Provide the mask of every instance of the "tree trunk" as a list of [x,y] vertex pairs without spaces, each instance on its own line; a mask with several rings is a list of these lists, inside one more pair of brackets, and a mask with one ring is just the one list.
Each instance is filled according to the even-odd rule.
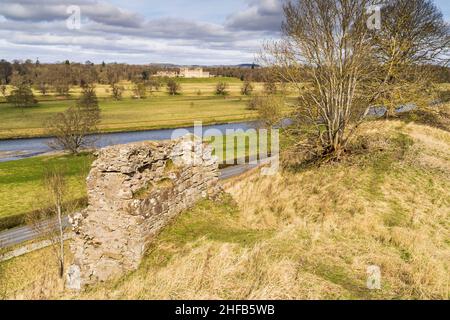
[[59,231],[60,251],[60,277],[63,278],[64,272],[64,238],[62,220],[62,205],[60,201],[59,202],[57,208],[58,221],[59,227]]

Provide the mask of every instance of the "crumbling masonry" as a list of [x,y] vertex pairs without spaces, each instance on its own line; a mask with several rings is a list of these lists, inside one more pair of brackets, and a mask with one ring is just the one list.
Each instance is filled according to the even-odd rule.
[[89,207],[82,212],[69,218],[76,236],[71,246],[74,253],[74,264],[69,271],[69,287],[76,288],[80,286],[110,279],[123,273],[137,268],[148,245],[163,227],[180,212],[192,206],[200,199],[214,196],[219,192],[218,179],[219,174],[217,159],[211,155],[213,149],[194,136],[186,136],[177,140],[158,142],[148,142],[108,147],[99,151],[87,180]]

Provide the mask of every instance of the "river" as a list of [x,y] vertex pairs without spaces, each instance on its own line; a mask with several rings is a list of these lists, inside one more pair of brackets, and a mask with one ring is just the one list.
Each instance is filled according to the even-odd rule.
[[[0,162],[12,161],[44,154],[54,151],[47,145],[53,138],[29,138],[27,139],[22,139],[0,140]],[[154,141],[171,139],[174,130],[184,129],[192,133],[194,132],[194,127],[184,127],[186,128],[150,130],[131,132],[107,133],[98,134],[94,136],[95,143],[95,147],[99,148],[114,145],[135,142],[152,140]],[[203,130],[204,136],[208,136],[208,130],[213,129],[220,131],[223,135],[228,130],[236,130],[240,129],[245,130],[256,127],[256,122],[241,122],[235,123],[203,126]]]

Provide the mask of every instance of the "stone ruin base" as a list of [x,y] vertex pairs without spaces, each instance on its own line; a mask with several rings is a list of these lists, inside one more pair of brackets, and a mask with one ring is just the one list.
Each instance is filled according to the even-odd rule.
[[212,147],[203,143],[199,138],[189,135],[176,140],[159,142],[148,142],[108,147],[100,150],[87,179],[88,197],[88,208],[70,218],[75,236],[71,247],[75,258],[74,264],[71,268],[69,287],[75,288],[85,285],[107,280],[137,268],[147,247],[152,240],[168,222],[178,214],[192,206],[199,200],[216,195],[220,190],[218,183],[219,172],[217,159],[211,155]]

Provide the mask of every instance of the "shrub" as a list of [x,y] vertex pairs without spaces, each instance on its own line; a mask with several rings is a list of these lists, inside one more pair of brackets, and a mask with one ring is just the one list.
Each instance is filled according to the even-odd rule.
[[31,107],[37,105],[37,100],[36,100],[32,91],[30,85],[24,83],[19,85],[16,89],[12,90],[11,94],[7,97],[7,101],[17,107]]
[[282,97],[270,96],[254,96],[248,103],[247,108],[250,110],[258,110],[258,117],[264,126],[271,127],[277,123],[282,120],[283,112],[284,100]]
[[169,79],[167,83],[167,89],[170,95],[176,95],[180,94],[181,89],[181,85],[176,81],[172,79]]
[[114,100],[120,100],[122,99],[122,95],[124,90],[124,87],[120,85],[116,84],[112,84],[111,86],[112,92],[112,96]]
[[216,95],[220,95],[225,96],[229,94],[228,89],[228,84],[224,82],[221,82],[216,85]]
[[255,96],[249,100],[247,104],[247,109],[250,110],[257,110],[259,105],[263,104],[262,103],[263,97],[261,96]]
[[133,91],[134,97],[138,99],[146,99],[147,95],[147,88],[144,83],[136,83],[134,86]]
[[254,89],[253,84],[249,81],[245,81],[241,89],[241,94],[244,95],[251,95]]
[[277,92],[277,86],[275,82],[271,80],[269,80],[264,83],[264,91],[266,95],[275,95]]

